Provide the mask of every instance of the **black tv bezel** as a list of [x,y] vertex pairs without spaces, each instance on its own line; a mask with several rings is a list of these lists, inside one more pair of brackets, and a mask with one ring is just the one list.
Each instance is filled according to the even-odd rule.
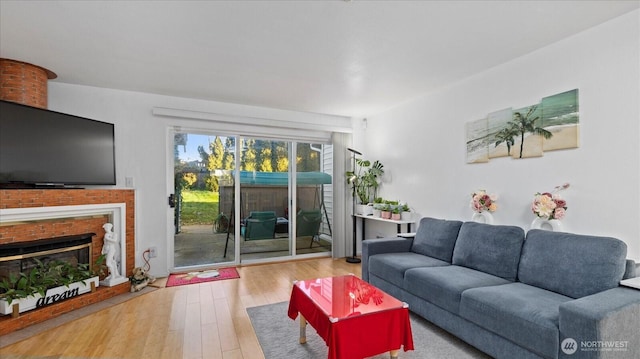
[[112,158],[113,174],[109,181],[64,181],[45,181],[41,182],[31,181],[23,181],[19,180],[4,182],[0,182],[0,189],[28,189],[32,188],[45,189],[69,189],[82,188],[78,186],[113,186],[117,184],[117,179],[116,172],[117,172],[116,157],[115,124],[108,122],[75,115],[32,106],[5,100],[0,100],[0,102],[6,103],[10,105],[14,105],[29,109],[31,111],[49,114],[55,114],[60,116],[105,124],[111,126]]

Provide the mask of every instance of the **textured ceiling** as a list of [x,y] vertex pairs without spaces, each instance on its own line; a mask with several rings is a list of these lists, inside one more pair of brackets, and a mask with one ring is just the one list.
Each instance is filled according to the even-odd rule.
[[409,99],[501,64],[638,8],[640,1],[131,1],[2,1],[0,5],[0,57],[30,62],[57,72],[59,82],[320,113],[353,116],[371,115]]

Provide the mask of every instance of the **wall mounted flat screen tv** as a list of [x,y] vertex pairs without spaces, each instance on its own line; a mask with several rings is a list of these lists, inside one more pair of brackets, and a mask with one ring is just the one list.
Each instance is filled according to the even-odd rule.
[[6,188],[48,186],[57,187],[84,185],[115,185],[115,159],[114,124],[94,120],[5,101],[0,101],[0,186]]

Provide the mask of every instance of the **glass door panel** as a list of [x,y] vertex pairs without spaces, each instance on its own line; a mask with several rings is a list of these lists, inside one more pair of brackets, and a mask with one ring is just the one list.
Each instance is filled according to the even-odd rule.
[[198,267],[227,262],[235,262],[233,214],[232,202],[234,185],[233,179],[235,140],[231,137],[217,136],[212,134],[176,133],[174,137],[174,187],[175,205],[174,264],[174,268]]
[[240,144],[240,237],[240,256],[242,261],[288,256],[292,255],[289,235],[289,174],[289,143],[282,141],[268,140],[240,137]]
[[332,229],[331,224],[332,202],[332,146],[328,145],[304,143],[296,143],[296,194],[297,204],[295,225],[296,229],[295,233],[296,255],[322,252],[332,252]]

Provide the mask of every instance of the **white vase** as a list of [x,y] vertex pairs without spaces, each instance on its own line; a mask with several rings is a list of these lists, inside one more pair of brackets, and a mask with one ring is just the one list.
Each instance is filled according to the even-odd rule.
[[483,211],[481,212],[474,212],[473,216],[472,217],[472,221],[480,223],[491,224],[493,224],[493,217],[491,213],[487,211]]
[[401,212],[401,219],[404,221],[411,221],[412,217],[412,212],[408,211],[405,211]]
[[538,217],[536,217],[533,221],[531,225],[531,229],[538,229],[554,231],[561,231],[562,229],[562,224],[560,220],[554,219],[551,220]]

